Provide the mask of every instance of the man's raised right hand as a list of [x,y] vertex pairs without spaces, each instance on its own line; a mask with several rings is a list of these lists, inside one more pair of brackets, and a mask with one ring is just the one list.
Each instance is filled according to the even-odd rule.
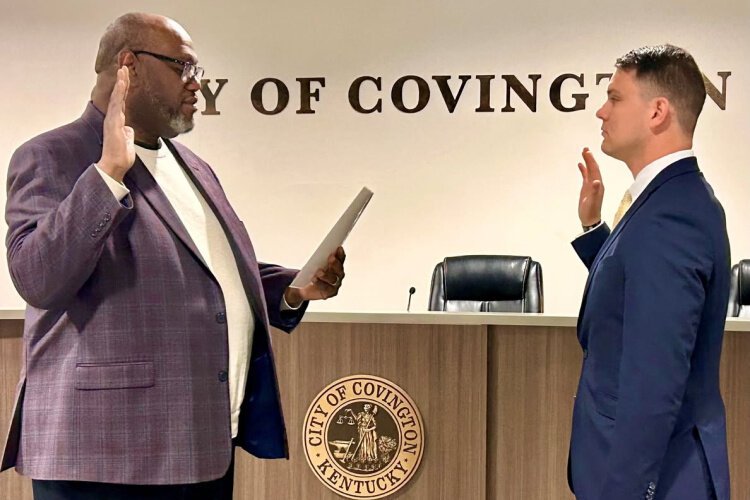
[[122,182],[125,175],[135,162],[134,133],[132,128],[126,125],[125,112],[125,104],[129,86],[129,75],[128,68],[124,66],[117,70],[117,79],[110,97],[103,125],[103,148],[101,158],[97,164],[100,169],[118,182]]
[[582,154],[584,163],[578,163],[578,167],[582,177],[582,184],[579,196],[579,200],[578,213],[582,226],[591,226],[596,224],[601,221],[601,211],[604,193],[604,187],[599,167],[592,153],[588,148],[584,148]]

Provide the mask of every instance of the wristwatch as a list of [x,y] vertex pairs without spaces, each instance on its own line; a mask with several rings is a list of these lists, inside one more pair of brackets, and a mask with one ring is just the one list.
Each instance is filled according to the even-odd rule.
[[583,231],[586,232],[587,232],[594,228],[600,224],[601,224],[601,220],[598,221],[591,225],[582,225]]

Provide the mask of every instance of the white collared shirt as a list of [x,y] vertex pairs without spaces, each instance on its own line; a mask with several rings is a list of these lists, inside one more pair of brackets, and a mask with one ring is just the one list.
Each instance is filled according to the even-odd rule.
[[695,156],[693,150],[680,150],[666,155],[657,159],[646,166],[637,174],[633,183],[628,189],[631,195],[633,204],[658,174],[670,165],[678,161],[686,158]]

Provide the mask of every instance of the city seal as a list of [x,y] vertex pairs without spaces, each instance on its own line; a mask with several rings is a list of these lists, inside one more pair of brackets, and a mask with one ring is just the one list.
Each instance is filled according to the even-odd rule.
[[353,375],[334,381],[319,393],[310,406],[304,421],[303,436],[306,458],[312,470],[323,484],[341,496],[354,499],[380,499],[392,494],[406,485],[418,469],[424,449],[424,430],[421,416],[415,404],[406,392],[395,384],[385,379],[369,375]]

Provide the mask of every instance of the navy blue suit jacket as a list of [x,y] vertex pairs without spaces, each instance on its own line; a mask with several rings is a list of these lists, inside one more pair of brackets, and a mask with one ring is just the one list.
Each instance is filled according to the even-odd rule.
[[574,248],[589,270],[576,333],[585,354],[574,409],[569,465],[570,485],[579,500],[628,500],[644,498],[689,500],[707,498],[706,488],[713,488],[719,500],[729,499],[729,480],[724,407],[719,388],[719,367],[730,279],[730,254],[723,209],[700,172],[694,156],[675,162],[656,176],[611,233],[605,224],[573,241]]

